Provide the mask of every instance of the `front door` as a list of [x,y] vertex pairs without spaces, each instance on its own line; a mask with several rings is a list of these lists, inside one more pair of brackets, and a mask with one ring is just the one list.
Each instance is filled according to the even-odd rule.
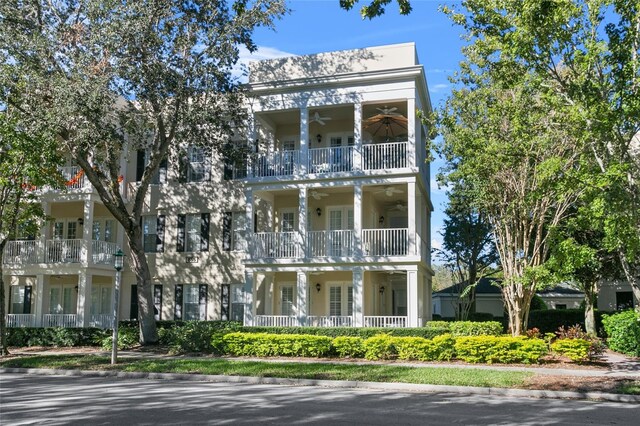
[[279,298],[280,306],[280,314],[284,316],[293,316],[294,312],[295,300],[294,302],[295,294],[295,287],[293,283],[287,283],[280,286]]
[[328,245],[327,250],[329,256],[348,256],[352,255],[352,232],[347,232],[353,230],[354,224],[354,213],[352,208],[348,207],[330,207],[328,210],[328,227],[329,233],[327,240]]

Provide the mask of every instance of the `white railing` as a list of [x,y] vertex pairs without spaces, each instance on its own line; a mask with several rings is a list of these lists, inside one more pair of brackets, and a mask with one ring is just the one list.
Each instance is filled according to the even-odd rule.
[[297,232],[261,232],[253,234],[254,241],[254,249],[253,258],[295,258],[300,256],[298,245],[299,240]]
[[77,314],[43,314],[43,327],[59,327],[72,328],[77,327]]
[[113,324],[113,314],[92,314],[91,317],[90,326],[92,327],[104,329],[108,329],[112,328]]
[[8,264],[31,264],[38,263],[37,242],[35,241],[8,241],[4,249],[3,258],[3,263]]
[[68,166],[59,168],[59,170],[65,182],[67,188],[72,189],[80,189],[84,187],[85,183],[85,178],[83,170],[78,166]]
[[408,228],[392,228],[390,229],[364,229],[362,232],[363,253],[368,256],[404,256],[408,254]]
[[45,243],[45,263],[78,263],[81,261],[82,247],[82,239],[69,239],[67,240],[47,240]]
[[364,316],[364,326],[367,327],[381,328],[396,327],[403,328],[407,326],[407,316]]
[[392,169],[407,167],[407,142],[390,142],[392,143],[369,144],[362,145],[362,152],[363,170],[369,170]]
[[252,158],[251,168],[253,177],[286,176],[290,176],[299,172],[301,155],[299,150],[286,150],[284,151],[278,151],[268,154],[257,155]]
[[343,147],[317,148],[309,149],[309,173],[349,172],[353,170],[353,146],[345,146]]
[[92,240],[92,255],[93,263],[98,264],[105,264],[109,265],[113,264],[114,259],[113,255],[117,252],[117,244],[115,243],[102,241]]
[[346,257],[353,256],[355,243],[354,239],[355,235],[353,230],[331,230],[327,231],[310,231],[307,233],[308,257],[328,257],[335,256]]
[[36,318],[35,314],[7,314],[6,317],[6,325],[8,328],[29,327],[35,327]]
[[314,327],[353,327],[353,316],[307,316],[307,326]]
[[255,326],[272,327],[294,327],[299,326],[298,319],[292,316],[276,315],[255,315]]

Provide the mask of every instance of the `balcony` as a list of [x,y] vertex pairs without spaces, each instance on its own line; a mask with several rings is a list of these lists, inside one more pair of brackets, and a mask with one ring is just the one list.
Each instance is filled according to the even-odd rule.
[[36,314],[8,314],[6,317],[6,326],[9,328],[31,327],[35,327],[36,323]]
[[56,327],[73,328],[78,327],[77,322],[77,314],[44,314],[42,317],[42,327]]
[[[280,259],[331,257],[350,257],[357,256],[356,234],[354,230],[325,230],[323,231],[307,231],[306,248],[301,242],[300,234],[296,232],[262,232],[253,234],[253,249],[251,258],[256,259],[268,258],[273,259]],[[426,250],[426,243],[419,244],[416,248],[417,253],[412,253],[409,247],[409,230],[405,228],[386,228],[382,229],[363,229],[361,235],[362,255],[387,257],[419,255],[421,250]],[[417,240],[422,242],[420,236],[416,234]]]
[[[298,326],[319,327],[355,327],[354,316],[341,316],[321,315],[307,316],[306,321],[302,322],[295,316],[277,315],[257,315],[254,320],[254,325],[265,327],[294,327]],[[408,316],[364,316],[364,327],[381,328],[406,328],[408,325]]]
[[[86,262],[86,258],[83,252],[83,239],[64,239],[62,240],[54,239],[44,241],[44,246],[41,250],[42,244],[38,241],[9,241],[5,247],[3,255],[3,263],[7,265],[22,265],[46,263],[49,264],[67,264],[82,263]],[[93,264],[98,264],[111,265],[113,261],[113,255],[117,249],[117,243],[99,241],[91,241],[91,259]]]
[[324,148],[313,148],[308,150],[308,154],[304,156],[300,150],[278,151],[268,154],[259,154],[247,158],[246,165],[228,165],[232,179],[299,176],[305,173],[319,175],[334,173],[349,172],[360,170],[370,171],[400,169],[408,167],[408,142],[390,142],[375,144],[364,144],[361,151],[357,150],[356,146],[343,146]]

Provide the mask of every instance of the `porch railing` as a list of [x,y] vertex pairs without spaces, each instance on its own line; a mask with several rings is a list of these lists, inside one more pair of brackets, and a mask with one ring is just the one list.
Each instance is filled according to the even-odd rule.
[[61,327],[72,328],[77,327],[77,314],[43,314],[43,327]]
[[292,327],[299,326],[298,319],[292,316],[274,315],[255,315],[255,326],[272,327]]
[[299,240],[297,232],[262,232],[258,233],[254,233],[254,258],[295,258],[301,256],[298,244]]
[[104,329],[108,329],[112,328],[113,324],[113,314],[92,314],[91,317],[90,326],[92,327]]
[[372,256],[404,256],[408,254],[408,228],[389,228],[387,229],[364,229],[362,235],[363,251],[365,255]]
[[310,231],[307,233],[308,257],[329,257],[333,256],[348,257],[354,255],[355,238],[355,234],[353,230],[330,230],[326,231]]
[[93,240],[92,243],[92,253],[93,263],[98,264],[107,264],[109,265],[113,263],[114,259],[113,255],[117,252],[117,243]]
[[37,241],[8,241],[4,249],[3,258],[3,263],[8,264],[33,264],[38,263]]
[[381,328],[396,327],[401,327],[403,328],[407,326],[407,316],[364,316],[364,326],[367,327]]
[[84,173],[79,166],[69,166],[58,168],[63,178],[66,183],[66,187],[70,189],[80,189],[84,187],[85,183],[85,178]]
[[6,317],[6,323],[7,327],[11,328],[26,327],[35,327],[36,323],[36,318],[35,314],[8,314]]
[[353,327],[353,316],[307,316],[307,326],[314,327]]
[[47,240],[45,243],[45,263],[78,263],[81,261],[82,247],[82,239],[68,239],[66,240]]
[[278,151],[268,154],[258,155],[252,158],[252,164],[251,169],[253,177],[286,176],[289,176],[298,173],[301,160],[300,150],[286,150],[284,151]]
[[369,170],[392,169],[407,167],[407,142],[389,142],[391,143],[369,144],[362,145],[362,152],[363,170]]
[[346,172],[353,170],[353,156],[354,146],[338,146],[340,147],[318,148],[309,149],[309,173],[315,173]]

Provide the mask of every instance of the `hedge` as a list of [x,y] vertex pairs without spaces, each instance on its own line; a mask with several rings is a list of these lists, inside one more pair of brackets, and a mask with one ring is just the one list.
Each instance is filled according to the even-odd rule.
[[615,314],[603,316],[603,323],[607,338],[607,343],[610,349],[632,356],[640,357],[640,314],[632,310],[629,310]]
[[454,336],[467,336],[490,335],[498,336],[503,334],[503,327],[501,323],[496,321],[479,322],[469,321],[455,321],[451,322],[445,321],[429,321],[426,326],[427,329],[438,330],[438,335],[446,334],[450,334]]
[[[319,357],[326,356],[330,354],[332,339],[326,336],[320,336],[293,334],[282,334],[250,333],[233,332],[227,334],[222,337],[223,346],[225,353],[236,356],[282,356],[305,357]],[[211,344],[216,346],[220,344],[217,338]]]
[[341,336],[359,337],[365,339],[381,334],[388,334],[392,336],[403,337],[415,337],[432,338],[438,335],[447,333],[449,329],[424,327],[416,328],[392,328],[336,327],[247,327],[239,327],[237,331],[249,333],[288,334],[297,334],[327,336],[333,338]]
[[548,346],[543,340],[535,338],[500,336],[472,336],[468,337],[457,337],[455,344],[455,349],[456,357],[461,360],[472,363],[537,363],[541,357],[548,353]]
[[583,339],[559,339],[551,344],[551,350],[561,355],[566,356],[573,361],[581,362],[586,361],[590,358],[590,350],[593,342]]
[[[533,310],[529,312],[528,329],[537,328],[542,333],[551,333],[555,332],[561,327],[569,327],[578,324],[585,330],[585,325],[584,310],[580,309],[551,309],[547,310]],[[595,310],[596,330],[602,331],[602,319],[603,313]]]
[[101,346],[104,339],[109,337],[113,331],[94,328],[63,328],[59,327],[47,328],[27,328],[7,328],[7,345],[15,347],[27,347],[34,346],[57,347],[90,346]]

